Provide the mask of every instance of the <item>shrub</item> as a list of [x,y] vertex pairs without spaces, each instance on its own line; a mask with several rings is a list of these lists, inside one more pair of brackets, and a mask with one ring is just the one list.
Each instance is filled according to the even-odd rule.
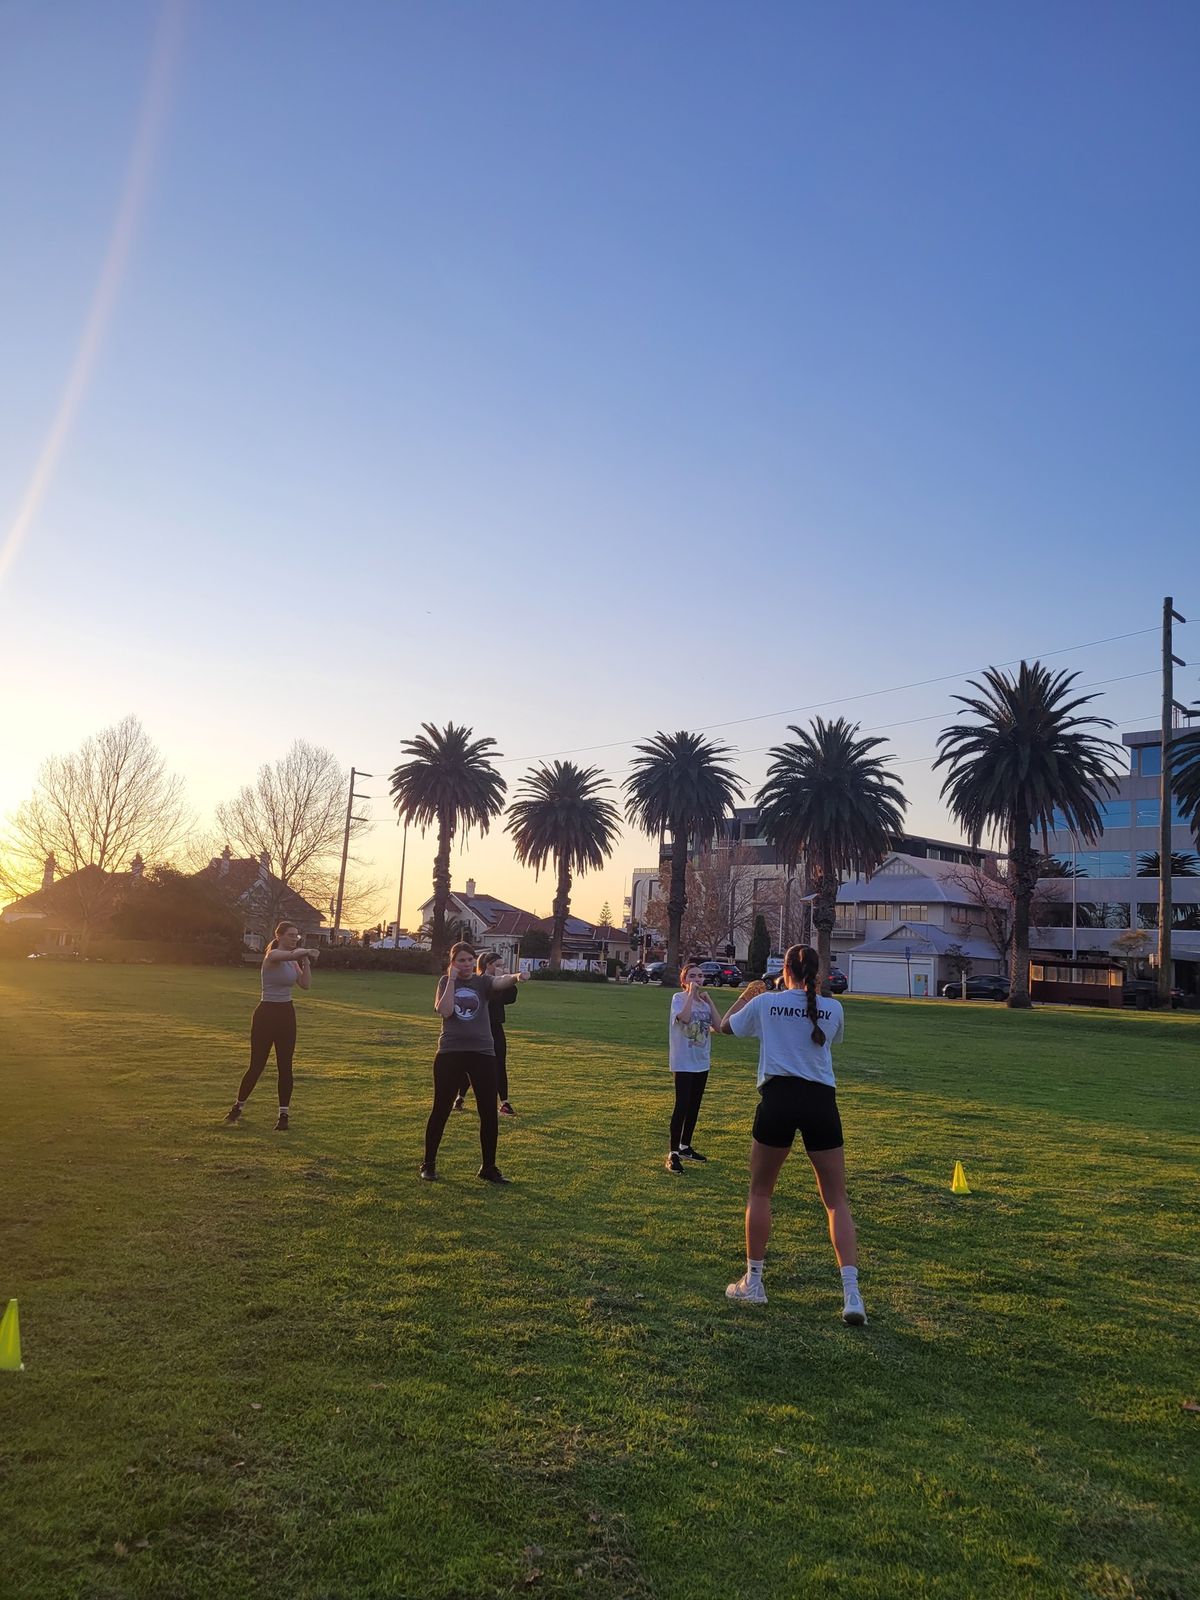
[[391,949],[371,950],[356,944],[326,948],[322,948],[316,970],[344,970],[405,973],[431,976],[431,956],[428,950]]
[[242,963],[243,955],[241,940],[191,941],[152,939],[130,939],[103,937],[91,940],[81,952],[85,959],[122,964],[136,963],[202,965],[234,965]]
[[532,972],[533,981],[551,981],[606,984],[608,980],[606,974],[588,971],[561,970],[557,972],[545,967]]

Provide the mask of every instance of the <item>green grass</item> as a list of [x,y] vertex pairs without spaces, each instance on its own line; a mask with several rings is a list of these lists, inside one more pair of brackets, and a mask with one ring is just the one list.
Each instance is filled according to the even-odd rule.
[[[850,1000],[838,1078],[871,1327],[843,1329],[838,1281],[807,1162],[793,1158],[780,1183],[765,1309],[727,1305],[723,1285],[740,1271],[745,1159],[754,1104],[752,1045],[721,1039],[697,1141],[715,1159],[675,1180],[661,1170],[670,1097],[662,992],[531,984],[510,1017],[512,1094],[521,1117],[500,1129],[507,1190],[479,1186],[474,1116],[451,1118],[435,1187],[416,1181],[436,1027],[429,979],[329,974],[302,1000],[293,1132],[276,1137],[267,1078],[238,1129],[220,1126],[242,1067],[255,978],[251,972],[11,963],[0,966],[0,1298],[20,1297],[26,1371],[0,1375],[0,1570],[5,1597],[112,1597],[599,1597],[928,1596],[1180,1600],[1200,1594],[1199,1418],[1179,1408],[1197,1389],[1197,1019]],[[974,1194],[949,1194],[954,1159],[963,1159]]]

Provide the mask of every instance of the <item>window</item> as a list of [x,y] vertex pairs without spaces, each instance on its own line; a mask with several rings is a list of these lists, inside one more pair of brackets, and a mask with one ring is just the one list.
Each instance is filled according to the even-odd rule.
[[1036,925],[1043,928],[1070,928],[1072,919],[1070,903],[1051,902],[1035,909],[1034,918]]
[[1158,827],[1160,820],[1160,805],[1158,799],[1140,799],[1136,801],[1135,822],[1136,827]]
[[1161,773],[1161,746],[1156,744],[1133,748],[1131,755],[1131,773],[1140,775],[1158,777]]
[[869,921],[883,921],[892,920],[892,907],[885,903],[864,903],[861,908],[864,918]]
[[982,913],[975,908],[970,906],[955,905],[950,908],[950,917],[952,922],[960,924],[973,924],[979,919]]
[[1077,905],[1077,926],[1081,928],[1121,929],[1130,927],[1130,906],[1123,902],[1106,902],[1080,901]]
[[1130,876],[1131,857],[1128,851],[1089,850],[1076,852],[1073,857],[1070,853],[1059,853],[1054,857],[1069,870],[1073,864],[1077,878],[1126,878]]
[[1131,823],[1131,802],[1127,800],[1111,800],[1100,803],[1098,808],[1103,828],[1129,827]]
[[897,919],[902,921],[925,922],[929,920],[929,906],[924,904],[904,903],[897,906],[896,911]]

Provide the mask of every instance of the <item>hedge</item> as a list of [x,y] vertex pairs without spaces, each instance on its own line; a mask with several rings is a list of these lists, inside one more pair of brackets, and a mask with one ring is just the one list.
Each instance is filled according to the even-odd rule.
[[407,973],[431,976],[431,956],[429,950],[387,949],[369,949],[359,945],[344,945],[321,949],[317,966],[318,970],[342,970]]
[[551,981],[606,984],[609,980],[605,974],[591,971],[560,970],[554,971],[548,968],[534,970],[531,976],[534,981]]

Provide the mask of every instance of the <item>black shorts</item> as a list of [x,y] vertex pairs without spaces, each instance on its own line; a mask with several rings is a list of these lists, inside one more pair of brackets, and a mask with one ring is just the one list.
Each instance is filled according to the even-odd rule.
[[843,1147],[843,1134],[834,1087],[797,1076],[771,1076],[766,1079],[760,1091],[760,1103],[754,1120],[753,1137],[758,1143],[775,1148],[791,1148],[797,1131],[801,1135],[806,1152],[819,1152]]

